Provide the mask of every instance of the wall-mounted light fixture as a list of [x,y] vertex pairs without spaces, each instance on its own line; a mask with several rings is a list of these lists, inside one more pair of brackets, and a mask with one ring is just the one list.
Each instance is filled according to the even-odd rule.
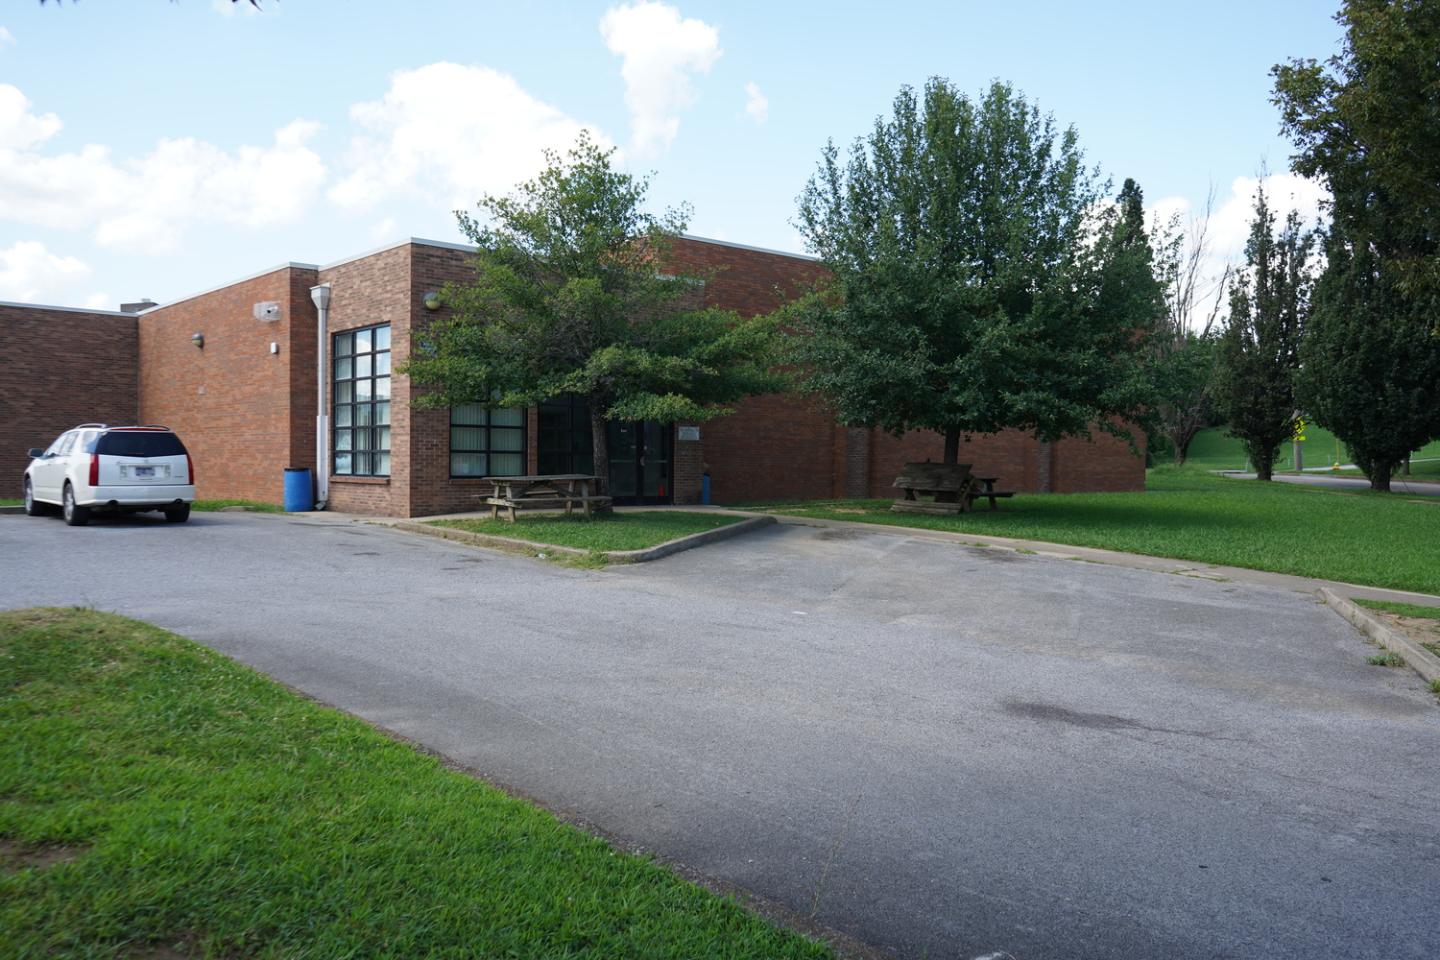
[[437,291],[431,291],[424,294],[423,299],[423,304],[427,310],[438,310],[442,305],[442,301],[441,294]]
[[191,336],[190,341],[198,348],[203,349],[205,341],[204,333],[200,332],[196,332]]

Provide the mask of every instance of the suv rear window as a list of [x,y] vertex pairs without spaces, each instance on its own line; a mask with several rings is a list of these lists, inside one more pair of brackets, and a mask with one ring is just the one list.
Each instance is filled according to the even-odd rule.
[[110,431],[101,436],[96,445],[95,453],[103,455],[146,458],[185,455],[187,451],[180,439],[174,433],[141,431]]

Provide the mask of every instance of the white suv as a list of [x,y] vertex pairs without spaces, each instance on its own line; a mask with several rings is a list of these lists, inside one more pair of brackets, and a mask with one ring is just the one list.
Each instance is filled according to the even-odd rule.
[[48,514],[52,506],[60,506],[66,523],[73,526],[87,524],[93,512],[134,512],[162,510],[168,522],[186,522],[194,496],[194,470],[191,458],[178,436],[162,425],[108,427],[103,424],[82,424],[59,437],[46,450],[30,449],[31,462],[24,475],[24,504],[28,516]]

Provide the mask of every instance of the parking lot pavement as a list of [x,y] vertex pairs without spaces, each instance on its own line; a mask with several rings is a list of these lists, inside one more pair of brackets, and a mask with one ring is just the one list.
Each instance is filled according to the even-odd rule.
[[276,516],[209,514],[180,526],[142,519],[68,528],[56,521],[0,516],[0,606],[84,603],[144,618],[204,642],[310,694],[423,743],[561,812],[904,956],[967,957],[1004,950],[1024,960],[1145,957],[1435,957],[1440,933],[1430,893],[1440,888],[1440,707],[1411,671],[1366,666],[1370,646],[1329,610],[1295,593],[869,533],[785,525],[643,566],[585,572],[374,527]]

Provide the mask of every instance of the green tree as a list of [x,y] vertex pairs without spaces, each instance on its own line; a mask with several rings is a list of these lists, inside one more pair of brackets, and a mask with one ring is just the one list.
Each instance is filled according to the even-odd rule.
[[843,424],[879,427],[893,433],[929,428],[944,435],[944,461],[956,463],[961,436],[1013,428],[1034,431],[1042,441],[1089,433],[1093,426],[1130,437],[1120,419],[1135,417],[1148,397],[1142,359],[1143,339],[1160,307],[1147,245],[1114,205],[1101,203],[1106,187],[1084,164],[1074,129],[1061,130],[1006,84],[994,83],[976,103],[938,77],[919,94],[906,86],[867,137],[856,140],[845,163],[832,141],[800,198],[797,226],[832,274],[829,288],[792,306],[795,353],[806,386],[828,397]]
[[1262,185],[1257,191],[1252,225],[1245,249],[1246,265],[1238,274],[1230,294],[1230,313],[1220,338],[1216,370],[1215,389],[1217,408],[1229,425],[1229,433],[1242,441],[1260,480],[1269,480],[1282,444],[1293,436],[1298,415],[1295,395],[1300,343],[1309,310],[1312,283],[1309,268],[1316,235],[1302,226],[1298,213],[1291,211],[1279,232]]
[[775,390],[784,383],[771,369],[775,340],[772,321],[703,306],[704,278],[671,270],[667,256],[673,239],[685,229],[686,210],[671,210],[658,217],[643,211],[649,181],[612,169],[613,150],[603,150],[583,134],[564,157],[547,151],[547,169],[507,197],[486,196],[479,205],[489,218],[483,222],[457,211],[460,227],[477,246],[476,277],[471,283],[449,285],[442,294],[451,314],[430,324],[405,372],[426,391],[417,402],[432,407],[478,402],[494,407],[528,406],[570,394],[585,397],[589,406],[596,474],[609,479],[608,420],[705,420],[730,411],[723,405],[750,394]]
[[1296,144],[1295,170],[1323,181],[1331,192],[1331,224],[1326,242],[1327,266],[1316,290],[1314,313],[1303,352],[1302,400],[1309,414],[1343,440],[1375,489],[1386,490],[1397,462],[1440,433],[1440,4],[1423,0],[1348,0],[1336,18],[1346,32],[1341,52],[1327,61],[1295,60],[1275,68],[1275,101],[1281,110],[1282,126]]

